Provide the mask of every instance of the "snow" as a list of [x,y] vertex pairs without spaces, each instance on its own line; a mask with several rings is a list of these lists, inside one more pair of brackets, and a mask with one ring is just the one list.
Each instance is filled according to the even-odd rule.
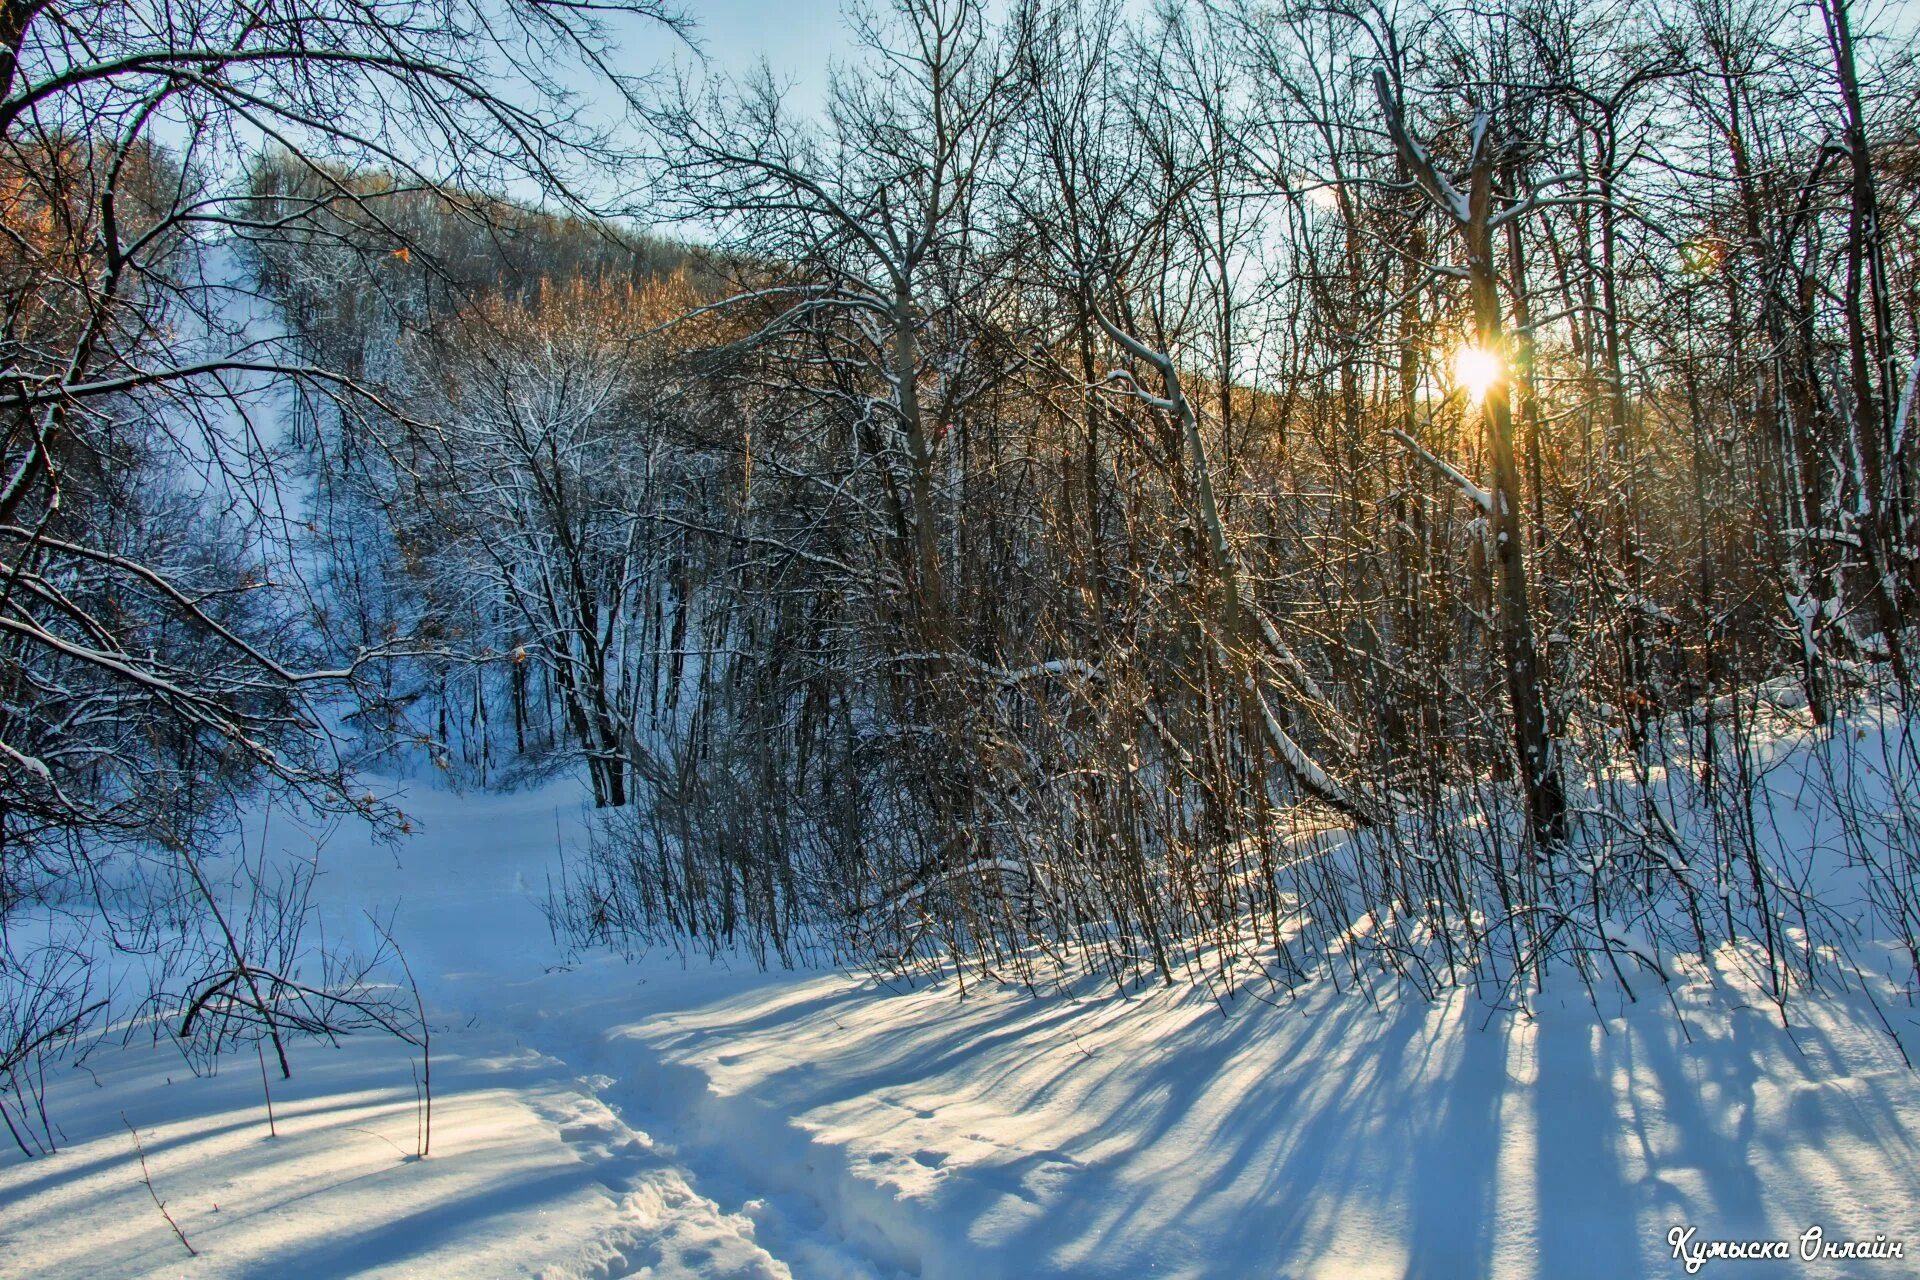
[[1488,516],[1494,515],[1494,502],[1492,492],[1480,486],[1407,434],[1396,428],[1389,428],[1387,433],[1408,448],[1421,462],[1458,488],[1464,497]]
[[[1431,1005],[1388,991],[1158,988],[1128,995],[1091,982],[1044,994],[978,981],[893,988],[838,971],[762,973],[749,963],[568,953],[541,911],[559,847],[583,829],[583,797],[571,784],[508,795],[456,795],[413,783],[398,799],[421,834],[392,851],[342,827],[323,845],[317,889],[330,939],[372,929],[362,911],[387,912],[424,991],[434,1032],[432,1153],[418,1160],[417,1054],[391,1038],[296,1044],[292,1081],[270,1080],[278,1137],[269,1136],[258,1063],[245,1053],[200,1079],[165,1040],[107,1044],[50,1082],[49,1105],[67,1140],[52,1157],[0,1156],[0,1273],[54,1277],[295,1275],[657,1277],[1606,1276],[1683,1274],[1668,1233],[1693,1227],[1692,1241],[1793,1240],[1818,1223],[1828,1240],[1920,1237],[1920,1084],[1868,1008],[1845,996],[1807,997],[1787,1032],[1729,955],[1663,994],[1649,978],[1589,1002],[1581,985],[1550,986],[1531,1015],[1493,1010],[1465,991]],[[1707,1270],[1743,1275],[1914,1275],[1908,1259],[1845,1263],[1709,1262]],[[200,1255],[187,1257],[142,1183],[128,1124],[139,1132],[155,1191]],[[310,853],[315,834],[272,814],[267,845]],[[1913,1008],[1881,994],[1890,1021],[1911,1033]],[[1621,952],[1648,945],[1620,930]]]
[[1890,448],[1891,453],[1898,455],[1905,446],[1907,430],[1911,421],[1916,394],[1920,389],[1920,357],[1916,357],[1911,367],[1898,405]]

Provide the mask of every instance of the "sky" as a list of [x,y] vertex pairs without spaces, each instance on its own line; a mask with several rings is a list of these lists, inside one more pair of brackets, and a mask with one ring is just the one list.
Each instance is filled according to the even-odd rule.
[[[811,114],[825,94],[827,65],[834,57],[845,57],[851,47],[839,0],[682,0],[682,9],[696,21],[695,39],[699,42],[713,70],[737,74],[750,70],[764,57],[780,80],[792,82],[801,114]],[[647,29],[622,42],[638,63],[693,63],[684,45],[655,29]]]

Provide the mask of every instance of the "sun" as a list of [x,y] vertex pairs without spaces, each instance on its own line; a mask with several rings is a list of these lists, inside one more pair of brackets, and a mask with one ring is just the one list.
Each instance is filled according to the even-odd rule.
[[1453,359],[1453,372],[1455,381],[1468,395],[1473,403],[1481,404],[1490,389],[1504,377],[1503,362],[1495,352],[1474,345],[1464,345],[1455,352]]

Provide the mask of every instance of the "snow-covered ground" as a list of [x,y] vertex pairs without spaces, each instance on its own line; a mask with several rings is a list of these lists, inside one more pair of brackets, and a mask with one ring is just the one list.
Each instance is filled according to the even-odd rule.
[[[1800,1003],[1791,1033],[1730,979],[1675,988],[1678,1018],[1656,987],[1593,1011],[1577,984],[1526,1019],[1460,995],[1434,1006],[1324,991],[1279,1003],[1183,988],[1124,997],[1103,986],[1035,999],[1021,989],[887,988],[842,974],[567,954],[539,909],[560,843],[581,828],[581,798],[570,786],[506,796],[455,795],[416,784],[400,798],[421,832],[396,853],[341,829],[322,848],[319,892],[330,938],[366,925],[362,908],[388,909],[430,1007],[435,1102],[430,1157],[417,1160],[416,1054],[389,1038],[295,1046],[293,1081],[270,1081],[279,1137],[269,1137],[258,1064],[247,1054],[198,1079],[167,1043],[103,1048],[50,1083],[49,1104],[67,1139],[57,1154],[32,1161],[0,1154],[0,1273],[39,1276],[895,1276],[1617,1276],[1681,1274],[1668,1233],[1695,1227],[1695,1240],[1793,1240],[1817,1223],[1829,1239],[1904,1239],[1909,1258],[1813,1265],[1712,1261],[1709,1274],[1920,1275],[1920,1086],[1870,1011],[1830,997]],[[286,818],[269,819],[268,846],[310,852],[313,837]],[[142,1181],[135,1131],[154,1190],[199,1255],[188,1257]],[[1905,1030],[1920,1016],[1903,1004],[1886,1011]]]

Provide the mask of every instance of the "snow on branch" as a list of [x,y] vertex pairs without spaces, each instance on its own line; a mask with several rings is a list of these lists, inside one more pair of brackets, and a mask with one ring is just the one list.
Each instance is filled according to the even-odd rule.
[[[1472,219],[1469,199],[1436,167],[1430,152],[1408,131],[1398,99],[1393,93],[1384,70],[1376,68],[1373,76],[1375,90],[1392,140],[1415,180],[1434,202],[1442,208],[1459,224],[1466,226]],[[1476,113],[1474,124],[1474,155],[1478,157],[1490,134],[1488,114],[1482,109]]]
[[1898,408],[1892,435],[1892,453],[1897,456],[1904,446],[1907,431],[1911,421],[1916,392],[1920,390],[1920,357],[1916,357],[1906,381]]
[[1489,516],[1494,515],[1494,504],[1491,492],[1478,485],[1463,473],[1429,450],[1408,434],[1397,428],[1388,428],[1387,433],[1406,447],[1416,458],[1442,478],[1452,484],[1471,502]]

